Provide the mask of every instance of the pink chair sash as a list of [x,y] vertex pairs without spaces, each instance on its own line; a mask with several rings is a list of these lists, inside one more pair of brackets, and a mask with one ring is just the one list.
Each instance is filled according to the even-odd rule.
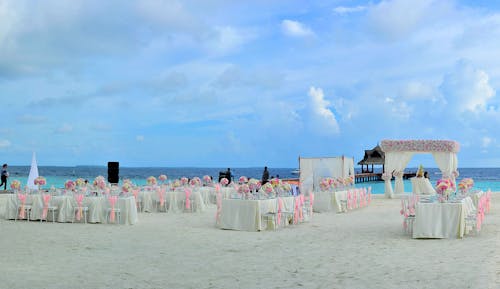
[[18,199],[20,200],[21,204],[21,208],[19,212],[19,218],[24,219],[25,217],[25,204],[27,196],[27,194],[18,194]]
[[300,198],[298,197],[295,198],[294,213],[294,224],[298,224],[299,214],[299,208],[300,204],[299,206]]
[[313,211],[314,197],[314,193],[310,192],[309,196],[310,206],[310,212],[311,216],[313,215]]
[[76,194],[75,197],[75,199],[77,203],[79,209],[76,218],[79,221],[82,217],[83,215],[82,206],[84,195],[82,194]]
[[358,207],[357,200],[358,190],[354,190],[352,191],[353,199],[353,208],[357,208]]
[[299,220],[302,222],[304,219],[303,212],[303,208],[305,201],[305,197],[302,193],[299,197],[300,202],[299,211]]
[[348,190],[347,193],[347,209],[350,210],[352,209],[352,194],[351,190]]
[[115,222],[115,212],[114,210],[116,202],[117,202],[118,196],[109,196],[108,198],[110,205],[111,209],[110,214],[110,222]]
[[280,198],[278,198],[278,205],[277,220],[278,226],[281,224],[282,214],[283,200]]
[[42,219],[46,219],[48,210],[48,206],[51,198],[51,195],[49,194],[42,194],[43,206],[44,204],[42,214]]
[[159,187],[156,190],[159,197],[160,205],[161,206],[163,206],[165,201],[165,190]]
[[138,189],[133,189],[132,192],[135,199],[136,207],[136,209],[139,208],[138,203],[138,195],[140,190]]
[[186,188],[185,191],[185,209],[187,209],[187,210],[191,209],[191,203],[190,198],[191,192],[190,190]]
[[371,202],[372,198],[371,192],[372,188],[370,187],[368,187],[368,206]]
[[216,201],[217,209],[215,219],[216,217],[216,223],[218,224],[220,223],[221,207],[222,199],[222,195],[220,190],[220,186],[218,183],[215,187],[216,193]]

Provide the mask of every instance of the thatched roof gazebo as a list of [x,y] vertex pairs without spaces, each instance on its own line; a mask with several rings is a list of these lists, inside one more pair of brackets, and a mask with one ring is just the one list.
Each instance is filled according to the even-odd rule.
[[[385,154],[382,150],[378,144],[377,146],[370,150],[365,150],[365,152],[364,156],[362,160],[357,163],[362,166],[362,173],[373,173],[374,169],[374,165],[382,165],[384,169],[385,159]],[[369,169],[369,165],[371,165],[371,170]],[[366,164],[366,168],[365,170],[365,166]]]

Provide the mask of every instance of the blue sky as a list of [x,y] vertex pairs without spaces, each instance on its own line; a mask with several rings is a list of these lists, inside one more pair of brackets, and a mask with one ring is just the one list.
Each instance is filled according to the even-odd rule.
[[[96,1],[90,0],[0,1],[0,95],[1,99],[0,162],[29,166],[32,151],[36,151],[39,165],[104,165],[109,161],[119,161],[122,166],[277,167],[297,167],[299,156],[354,156],[356,163],[363,155],[363,150],[374,147],[381,139],[452,139],[461,143],[459,167],[498,167],[500,163],[500,99],[496,92],[500,84],[500,6],[488,1],[402,1],[160,1]],[[413,162],[434,166],[431,158],[419,155]]]

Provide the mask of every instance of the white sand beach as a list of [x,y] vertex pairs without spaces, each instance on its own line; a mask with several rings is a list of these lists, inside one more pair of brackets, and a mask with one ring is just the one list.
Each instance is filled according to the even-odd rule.
[[480,235],[469,235],[461,239],[434,239],[428,240],[412,239],[402,231],[402,218],[399,214],[400,199],[374,199],[370,206],[344,214],[327,213],[315,214],[311,222],[277,231],[251,232],[220,230],[214,226],[215,206],[205,212],[197,214],[140,213],[138,224],[129,226],[90,224],[48,223],[0,220],[0,288],[500,288],[500,193],[492,196],[491,212],[487,215]]

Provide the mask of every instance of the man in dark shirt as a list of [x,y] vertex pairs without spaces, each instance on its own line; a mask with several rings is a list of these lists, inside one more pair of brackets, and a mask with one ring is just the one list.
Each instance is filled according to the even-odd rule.
[[264,169],[262,176],[262,180],[261,181],[262,185],[263,185],[268,182],[269,178],[269,172],[267,167],[267,165]]
[[6,190],[7,186],[7,179],[9,176],[9,174],[7,170],[8,165],[7,164],[3,164],[2,169],[1,175],[1,179],[0,188],[3,184],[4,186],[4,190]]

